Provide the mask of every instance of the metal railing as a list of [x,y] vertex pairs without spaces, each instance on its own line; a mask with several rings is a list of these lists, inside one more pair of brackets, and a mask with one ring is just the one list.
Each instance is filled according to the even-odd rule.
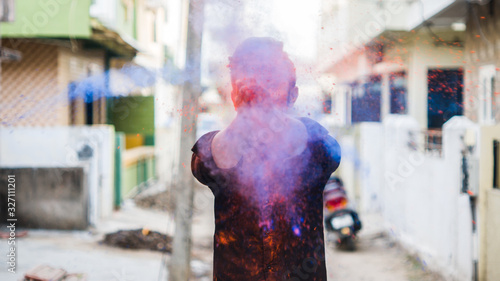
[[430,129],[432,130],[410,131],[409,136],[408,147],[413,150],[422,152],[426,154],[438,156],[438,157],[442,157],[443,141],[443,134],[441,129]]

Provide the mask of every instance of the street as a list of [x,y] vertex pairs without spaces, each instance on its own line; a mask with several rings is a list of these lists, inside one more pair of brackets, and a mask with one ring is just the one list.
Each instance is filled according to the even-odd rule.
[[404,280],[415,281],[419,280],[430,281],[438,281],[445,280],[430,272],[425,271],[421,264],[415,259],[409,256],[400,248],[390,241],[386,235],[373,235],[369,237],[361,234],[356,251],[352,252],[337,250],[331,241],[327,246],[328,276],[330,280],[353,280],[376,281],[399,281]]
[[[132,250],[109,247],[100,243],[104,234],[123,229],[147,228],[172,235],[173,226],[171,215],[166,212],[140,208],[129,202],[119,211],[114,213],[112,217],[90,231],[68,231],[30,230],[26,237],[18,238],[18,267],[15,275],[4,271],[0,271],[0,280],[12,281],[20,279],[26,271],[39,264],[44,264],[76,273],[86,273],[89,281],[105,281],[166,280],[167,271],[162,262],[167,262],[171,256],[145,250]],[[365,226],[361,232],[356,251],[348,252],[335,249],[333,242],[326,242],[328,280],[354,280],[392,281],[412,280],[439,281],[444,280],[424,271],[417,261],[410,258],[385,235],[379,230],[380,218],[376,215],[367,215],[362,218]],[[193,259],[191,265],[193,276],[192,281],[211,281],[213,217],[213,199],[209,190],[197,186],[195,198],[196,208],[194,213],[193,230]],[[7,240],[0,240],[0,253],[7,253]],[[6,259],[2,254],[2,262]]]
[[[359,237],[356,251],[352,252],[336,249],[333,241],[326,242],[325,246],[327,263],[328,281],[344,280],[367,281],[445,281],[441,277],[423,267],[421,262],[409,255],[390,238],[382,229],[383,221],[379,214],[366,214],[361,216],[364,225]],[[213,200],[210,191],[206,188],[200,186],[196,189],[195,200],[199,205],[195,213],[193,230],[195,247],[193,252],[194,258],[202,260],[209,265],[212,259],[212,254],[213,212]]]

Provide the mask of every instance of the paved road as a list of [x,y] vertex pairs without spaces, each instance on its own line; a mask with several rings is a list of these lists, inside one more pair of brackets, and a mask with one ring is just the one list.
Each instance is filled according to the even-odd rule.
[[385,234],[380,226],[383,224],[380,217],[374,214],[368,215],[361,215],[364,224],[364,228],[360,233],[356,251],[351,252],[339,250],[335,247],[334,242],[327,242],[326,250],[328,273],[328,280],[335,281],[339,280],[374,281],[445,281],[441,277],[425,269],[418,260],[410,256],[402,249],[398,246]]
[[[409,256],[401,249],[392,243],[388,237],[383,235],[383,222],[380,216],[376,214],[366,214],[361,216],[364,225],[358,243],[358,249],[353,252],[349,252],[337,250],[333,243],[327,243],[326,248],[327,268],[329,281],[434,281],[440,281],[444,280],[424,270],[418,262]],[[204,212],[195,212],[193,231],[197,236],[194,240],[195,246],[193,250],[196,258],[202,260],[211,267],[212,255],[213,211],[213,198],[207,189],[197,189],[195,201],[200,202],[197,204]]]
[[[16,274],[8,273],[6,263],[8,248],[7,240],[0,238],[0,281],[20,281],[25,272],[40,264],[45,264],[55,268],[61,268],[72,273],[86,273],[89,281],[147,281],[166,280],[167,271],[164,264],[169,261],[169,255],[163,256],[162,253],[145,250],[132,250],[110,247],[99,243],[105,233],[113,232],[122,229],[135,229],[144,227],[161,232],[171,233],[173,229],[172,217],[166,213],[155,211],[143,210],[133,206],[126,206],[120,211],[115,213],[109,218],[101,222],[95,230],[83,231],[29,230],[28,236],[17,239],[17,263]],[[198,276],[207,276],[211,266],[195,259],[192,264],[193,271],[198,272]],[[198,231],[196,237],[204,232]],[[197,281],[204,280],[197,277]]]
[[[18,273],[14,275],[7,273],[5,264],[7,248],[6,240],[0,240],[0,262],[4,265],[0,270],[0,280],[11,281],[18,280],[29,269],[40,263],[62,268],[75,273],[81,272],[88,273],[88,281],[132,281],[165,280],[166,272],[163,262],[168,262],[169,257],[156,252],[127,250],[108,247],[98,243],[103,234],[121,229],[147,228],[171,234],[173,229],[172,217],[168,213],[144,210],[132,206],[125,207],[91,231],[43,231],[31,230],[28,236],[19,239],[18,250]],[[408,257],[402,250],[390,243],[387,237],[380,235],[380,217],[368,215],[362,217],[364,225],[356,252],[346,252],[337,250],[332,243],[327,244],[327,252],[328,280],[371,281],[444,281],[423,270],[418,263]],[[193,257],[192,270],[198,275],[190,281],[211,281],[210,272],[212,260],[213,208],[213,196],[202,189],[196,192],[195,205],[201,210],[195,211],[193,230]]]

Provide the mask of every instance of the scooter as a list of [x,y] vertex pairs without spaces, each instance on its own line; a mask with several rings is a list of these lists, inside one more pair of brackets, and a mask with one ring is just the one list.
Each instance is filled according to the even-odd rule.
[[337,245],[340,249],[344,249],[352,251],[356,250],[356,234],[362,229],[362,224],[356,211],[349,207],[349,202],[341,179],[332,176],[327,183],[324,190],[325,214],[325,225],[328,235],[332,234],[336,239]]

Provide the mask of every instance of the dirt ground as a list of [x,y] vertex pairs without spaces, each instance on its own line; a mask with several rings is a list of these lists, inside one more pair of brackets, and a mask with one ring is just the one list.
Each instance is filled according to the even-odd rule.
[[405,251],[395,244],[386,236],[378,235],[362,236],[358,241],[356,251],[350,252],[337,249],[333,242],[327,242],[326,248],[327,256],[327,260],[328,280],[334,281],[340,280],[379,281],[445,281],[438,275],[431,272],[422,266],[418,259],[407,255]]

